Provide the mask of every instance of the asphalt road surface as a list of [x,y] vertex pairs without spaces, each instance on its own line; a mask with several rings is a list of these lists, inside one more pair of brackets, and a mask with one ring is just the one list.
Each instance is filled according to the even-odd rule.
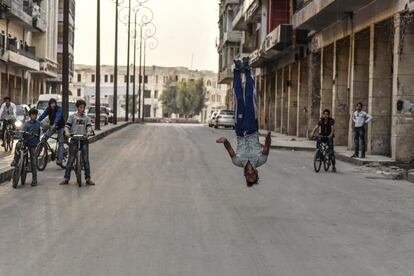
[[73,174],[71,185],[64,187],[57,185],[64,173],[53,164],[39,174],[39,186],[35,188],[28,186],[14,191],[9,183],[0,187],[0,275],[175,275],[180,276],[207,275],[258,276],[264,275],[291,276],[356,275],[414,275],[414,186],[406,182],[369,179],[355,172],[355,167],[340,162],[338,166],[339,174],[325,173],[315,174],[312,169],[312,155],[308,153],[281,151],[272,151],[267,164],[260,171],[260,185],[253,188],[246,188],[242,170],[233,166],[223,147],[215,144],[215,138],[223,135],[235,139],[231,130],[215,130],[202,126],[164,125],[134,125],[112,135],[91,146],[91,164],[96,187],[77,188]]

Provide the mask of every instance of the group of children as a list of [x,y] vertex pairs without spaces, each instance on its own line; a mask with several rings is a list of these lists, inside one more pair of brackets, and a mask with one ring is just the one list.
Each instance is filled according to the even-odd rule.
[[[90,118],[85,114],[86,102],[82,100],[76,101],[77,112],[69,117],[66,123],[64,122],[62,109],[57,104],[56,99],[51,99],[47,108],[38,120],[38,110],[32,108],[29,112],[29,120],[24,125],[21,131],[19,141],[16,146],[15,156],[12,165],[15,166],[18,162],[20,158],[20,147],[25,143],[29,150],[32,173],[32,186],[37,186],[37,159],[36,148],[40,141],[41,125],[41,121],[48,117],[51,131],[46,134],[50,137],[53,133],[57,132],[59,145],[58,152],[58,158],[57,163],[62,162],[64,151],[64,137],[68,138],[74,135],[83,135],[87,137],[94,135]],[[71,141],[69,148],[69,155],[64,177],[64,180],[59,184],[64,185],[69,184],[70,176],[73,166],[78,148],[77,141]],[[81,144],[86,183],[88,185],[96,185],[91,179],[89,157],[89,144],[86,138]]]

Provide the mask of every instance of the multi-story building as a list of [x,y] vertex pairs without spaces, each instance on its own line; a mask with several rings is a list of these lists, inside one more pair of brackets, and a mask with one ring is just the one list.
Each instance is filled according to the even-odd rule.
[[[210,71],[202,71],[192,70],[182,67],[171,67],[147,66],[145,69],[145,75],[143,79],[144,88],[140,95],[144,105],[141,114],[145,118],[160,118],[164,117],[160,98],[165,87],[168,81],[192,80],[203,79],[206,90],[206,95],[218,95],[221,97],[214,96],[214,101],[210,103],[206,106],[205,112],[211,112],[211,108],[216,107],[216,102],[224,100],[225,94],[218,93],[226,87],[217,84],[217,74]],[[72,96],[80,98],[84,98],[89,105],[93,105],[95,101],[95,84],[96,79],[95,72],[95,66],[83,65],[75,65],[74,76],[71,86]],[[101,68],[101,104],[113,108],[114,66],[103,65]],[[119,66],[118,71],[118,117],[125,117],[127,81],[127,70],[126,66]],[[134,75],[130,75],[130,85],[129,90],[130,100],[132,100]],[[138,74],[135,78],[136,86],[137,104],[138,102]],[[208,107],[213,104],[215,107]],[[130,71],[133,72],[132,67]],[[137,67],[136,72],[139,71]]]
[[[336,121],[336,144],[351,149],[353,145],[353,124],[351,116],[356,104],[362,101],[366,110],[373,115],[374,121],[368,125],[367,144],[368,153],[390,156],[398,161],[407,162],[414,160],[414,88],[414,69],[413,40],[414,28],[413,17],[414,3],[409,0],[282,0],[240,0],[233,10],[239,10],[239,14],[234,17],[232,28],[244,32],[239,48],[249,53],[255,72],[256,87],[259,99],[260,121],[261,127],[296,136],[307,136],[316,123],[322,110],[330,109]],[[221,0],[221,8],[230,1]]]
[[57,33],[54,31],[57,27],[57,6],[56,1],[50,0],[4,0],[0,2],[0,38],[0,97],[10,96],[14,102],[21,103],[33,103],[37,100],[39,93],[45,93],[48,88],[46,84],[47,79],[56,77],[57,71]]

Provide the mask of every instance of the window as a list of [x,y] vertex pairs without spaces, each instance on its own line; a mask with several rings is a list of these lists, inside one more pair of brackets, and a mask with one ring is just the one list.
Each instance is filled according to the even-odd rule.
[[114,81],[114,76],[112,73],[110,76],[110,82],[113,83]]
[[212,86],[211,80],[208,80],[207,82],[207,86],[210,86],[208,87]]
[[145,75],[144,78],[144,83],[148,83],[148,75]]
[[95,81],[95,74],[92,74],[91,77],[91,82],[94,83]]
[[130,77],[130,81],[131,83],[134,82],[134,77],[136,76],[132,75]]
[[151,98],[151,91],[149,90],[144,90],[144,94],[142,95],[144,95],[144,99]]
[[108,81],[108,75],[105,74],[104,77],[104,82],[107,83]]
[[156,84],[158,84],[159,80],[159,76],[157,74],[156,76]]
[[154,98],[157,99],[158,99],[159,94],[158,96],[158,90],[155,90],[154,93]]
[[77,90],[77,97],[81,97],[81,90],[79,87]]
[[81,82],[82,80],[82,75],[81,74],[77,74],[77,82]]
[[128,81],[128,76],[126,75],[124,75],[124,82],[127,83]]

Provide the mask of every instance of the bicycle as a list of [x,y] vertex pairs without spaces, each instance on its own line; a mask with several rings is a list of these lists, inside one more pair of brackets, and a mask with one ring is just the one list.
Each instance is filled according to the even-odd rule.
[[20,178],[21,183],[22,187],[25,184],[27,173],[32,172],[31,169],[29,154],[29,149],[27,143],[27,137],[24,136],[32,136],[37,137],[39,136],[30,132],[22,131],[24,139],[21,141],[19,150],[20,152],[20,157],[18,163],[17,163],[13,172],[12,180],[12,184],[14,189],[17,189]]
[[328,171],[331,165],[331,157],[329,153],[329,147],[328,143],[329,141],[329,137],[325,136],[318,136],[316,137],[317,143],[317,148],[315,152],[314,159],[314,169],[316,173],[320,172],[323,163],[325,172],[326,171]]
[[[54,137],[53,135],[47,135],[51,133],[49,133],[46,131],[36,149],[36,155],[38,160],[37,167],[39,171],[43,171],[46,169],[49,159],[49,152],[50,154],[50,160],[54,162],[57,158],[59,144],[58,137]],[[66,167],[66,163],[68,159],[69,148],[69,144],[65,138],[64,147],[64,156],[61,164],[57,164],[63,169],[67,168]],[[51,146],[48,141],[50,139],[54,140],[56,141],[54,150]],[[52,130],[47,130],[50,131]]]
[[14,130],[13,121],[11,120],[3,120],[3,124],[7,124],[6,125],[5,133],[3,134],[4,142],[3,146],[5,150],[5,152],[10,152],[13,150],[14,140]]

